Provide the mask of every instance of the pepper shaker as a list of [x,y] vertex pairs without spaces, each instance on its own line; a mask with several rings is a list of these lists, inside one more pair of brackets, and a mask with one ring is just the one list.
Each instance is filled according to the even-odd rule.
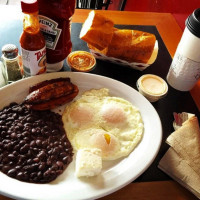
[[22,78],[22,75],[20,66],[18,50],[17,46],[13,44],[7,44],[2,47],[2,59],[4,63],[5,67],[5,72],[8,84],[14,81],[16,81]]
[[191,90],[200,77],[200,8],[198,8],[187,18],[186,22],[186,26],[183,33],[182,37],[179,43],[175,54],[168,73],[167,78],[168,83],[174,88],[181,91],[187,91]]

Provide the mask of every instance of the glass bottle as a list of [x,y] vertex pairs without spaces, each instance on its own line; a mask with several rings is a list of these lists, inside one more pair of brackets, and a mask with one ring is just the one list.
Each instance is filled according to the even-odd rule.
[[63,66],[64,61],[72,49],[71,36],[71,20],[75,10],[75,6],[76,2],[75,0],[38,0],[39,10],[39,16],[40,28],[44,36],[46,41],[47,55],[47,70],[48,72],[59,71]]
[[41,74],[46,72],[46,48],[45,41],[44,37],[40,31],[40,28],[38,14],[38,4],[37,0],[22,0],[21,3],[22,12],[24,13],[23,26],[23,31],[20,38],[21,51],[22,53],[22,58],[24,73],[25,76],[29,76]]

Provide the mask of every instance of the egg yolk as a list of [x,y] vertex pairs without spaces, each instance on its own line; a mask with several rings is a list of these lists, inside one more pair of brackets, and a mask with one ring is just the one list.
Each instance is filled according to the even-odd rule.
[[104,134],[104,137],[108,145],[109,143],[110,145],[110,139],[111,139],[109,134]]
[[116,152],[119,148],[119,143],[116,137],[110,134],[106,133],[96,133],[91,136],[90,141],[93,147],[98,148],[102,150],[102,155],[105,155]]
[[114,105],[105,105],[102,109],[102,115],[104,120],[110,123],[116,124],[121,123],[122,123],[126,120],[126,116],[124,111],[121,107]]
[[82,107],[78,106],[80,107],[75,107],[71,110],[70,115],[71,120],[75,123],[76,123],[80,126],[88,123],[91,122],[92,118],[93,120],[93,113],[89,108],[85,107]]

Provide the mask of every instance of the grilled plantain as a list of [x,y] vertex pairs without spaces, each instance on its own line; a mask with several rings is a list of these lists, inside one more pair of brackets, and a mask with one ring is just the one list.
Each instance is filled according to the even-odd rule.
[[78,87],[76,85],[72,84],[69,78],[58,78],[56,79],[46,80],[35,85],[29,88],[29,95],[25,98],[24,103],[24,104],[33,109],[38,110],[44,110],[51,109],[55,108],[55,107],[71,101],[76,97],[79,91]]

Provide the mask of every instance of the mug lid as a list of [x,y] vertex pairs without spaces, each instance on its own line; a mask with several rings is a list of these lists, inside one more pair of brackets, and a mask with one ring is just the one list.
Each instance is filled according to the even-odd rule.
[[196,36],[200,38],[200,8],[199,8],[195,10],[194,11],[187,19],[186,22],[186,26],[190,31],[192,33]]

